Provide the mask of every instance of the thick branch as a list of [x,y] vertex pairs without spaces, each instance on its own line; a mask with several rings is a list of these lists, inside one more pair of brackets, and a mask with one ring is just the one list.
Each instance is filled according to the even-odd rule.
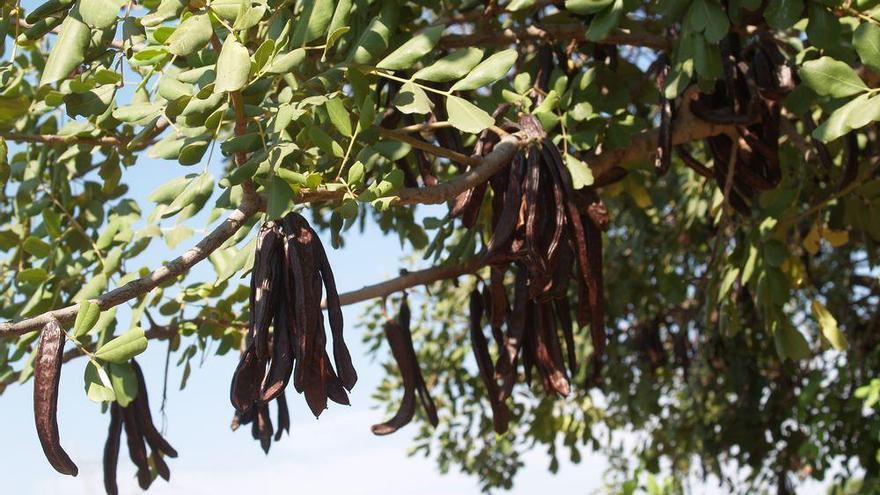
[[485,256],[477,255],[464,263],[452,265],[442,265],[414,272],[404,272],[401,276],[375,284],[366,286],[357,290],[340,294],[339,298],[342,305],[349,305],[392,294],[412,287],[429,284],[436,281],[453,278],[476,271],[485,266]]
[[[494,147],[492,152],[479,160],[478,165],[448,181],[435,186],[420,188],[406,188],[397,192],[398,201],[394,204],[439,204],[465,191],[485,182],[512,159],[515,153],[522,143],[515,135],[507,135]],[[336,201],[343,197],[345,191],[317,191],[302,193],[298,203],[311,202]]]
[[[588,154],[584,160],[590,167],[594,177],[600,182],[599,178],[615,167],[621,167],[626,168],[626,164],[647,159],[656,151],[659,130],[655,129],[643,131],[631,138],[630,145],[624,148],[608,151],[599,150]],[[673,145],[678,145],[722,134],[728,134],[736,132],[736,125],[715,124],[700,120],[689,111],[689,96],[692,92],[688,92],[684,98],[684,102],[678,110],[678,115],[673,125]]]

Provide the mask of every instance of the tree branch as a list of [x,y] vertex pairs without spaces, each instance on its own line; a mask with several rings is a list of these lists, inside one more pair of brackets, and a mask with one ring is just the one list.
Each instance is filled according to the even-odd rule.
[[[245,198],[241,206],[230,214],[228,218],[197,244],[177,258],[146,276],[130,282],[123,286],[105,293],[93,300],[103,311],[145,294],[161,284],[183,274],[218,248],[242,226],[246,220],[259,211],[259,202]],[[0,339],[19,335],[41,328],[53,318],[64,324],[74,320],[78,311],[78,305],[74,304],[63,308],[47,312],[40,315],[17,322],[7,322],[0,325]]]
[[473,157],[429,143],[399,131],[380,127],[379,134],[381,137],[391,139],[408,144],[413,147],[421,150],[436,156],[443,157],[461,164],[476,168],[480,163],[480,159]]
[[[490,46],[515,44],[524,40],[558,41],[585,41],[587,30],[585,24],[571,24],[546,25],[540,27],[533,25],[517,30],[509,28],[498,31],[487,29],[470,34],[445,36],[439,41],[439,46],[443,48],[456,48],[478,46]],[[667,37],[643,32],[636,32],[626,29],[618,29],[596,43],[602,44],[636,46],[662,50],[670,49],[671,42]]]

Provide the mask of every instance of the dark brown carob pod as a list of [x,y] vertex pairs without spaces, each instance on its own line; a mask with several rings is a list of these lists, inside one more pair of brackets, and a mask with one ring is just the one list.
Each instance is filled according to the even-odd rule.
[[118,460],[123,426],[121,408],[118,403],[114,402],[110,406],[110,421],[108,429],[108,434],[104,449],[103,458],[103,475],[105,490],[108,495],[118,495],[117,472]]
[[394,320],[387,320],[383,328],[394,358],[399,370],[403,384],[404,394],[397,412],[388,421],[371,426],[371,431],[377,435],[385,435],[393,433],[410,422],[415,413],[416,397],[418,397],[424,409],[430,424],[436,426],[439,421],[435,404],[429,393],[418,363],[417,355],[414,350],[410,326],[411,322],[411,315],[405,294],[402,299],[398,318]]
[[480,376],[486,389],[493,415],[493,424],[495,432],[500,434],[507,431],[510,418],[510,412],[506,405],[500,398],[493,365],[489,351],[488,344],[482,328],[483,305],[481,293],[475,289],[471,292],[469,304],[470,314],[469,330],[472,348]]
[[144,490],[148,489],[152,482],[148,458],[144,441],[135,410],[131,407],[122,408],[123,424],[126,436],[127,443],[130,458],[137,468],[137,478],[139,486]]
[[45,455],[54,469],[63,474],[74,476],[78,475],[78,468],[61,446],[57,420],[57,412],[58,390],[63,359],[64,344],[67,340],[58,320],[52,319],[46,325],[41,333],[37,356],[34,365],[34,413],[37,433]]
[[656,84],[660,92],[659,107],[659,120],[658,141],[655,155],[654,166],[656,174],[663,177],[668,171],[671,163],[673,126],[673,105],[674,101],[665,97],[663,93],[670,67],[666,55],[661,55],[658,61],[661,65],[656,78]]
[[138,363],[132,358],[131,364],[136,374],[138,382],[138,392],[134,402],[127,407],[134,407],[137,419],[141,427],[145,439],[153,451],[158,451],[167,456],[175,459],[178,455],[177,451],[171,446],[155,427],[149,405],[148,394],[142,370]]

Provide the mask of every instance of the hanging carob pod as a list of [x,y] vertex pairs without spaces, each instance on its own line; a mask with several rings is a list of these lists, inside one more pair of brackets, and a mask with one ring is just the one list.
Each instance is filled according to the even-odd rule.
[[502,399],[495,377],[495,368],[489,351],[488,342],[483,331],[483,322],[484,304],[483,297],[478,290],[474,288],[471,292],[469,300],[469,331],[472,349],[478,366],[480,377],[486,389],[493,415],[493,423],[495,432],[501,434],[507,432],[511,414],[506,404]]
[[673,134],[674,110],[674,100],[666,98],[663,92],[666,85],[666,81],[670,70],[670,66],[668,58],[665,54],[661,54],[657,62],[660,66],[656,78],[656,85],[660,94],[658,111],[659,115],[658,141],[655,154],[654,167],[658,176],[663,176],[668,172],[671,162],[672,151],[673,143],[672,138]]
[[[732,32],[721,44],[724,78],[716,82],[714,90],[711,94],[700,94],[689,106],[696,117],[711,123],[737,125],[738,134],[735,138],[722,134],[707,138],[706,142],[713,160],[713,174],[720,188],[730,190],[728,201],[737,212],[747,216],[751,214],[750,202],[761,192],[775,188],[782,179],[779,156],[781,101],[795,86],[797,78],[778,46],[771,40],[760,40],[740,51],[740,38]],[[703,175],[702,171],[680,153],[686,164]],[[727,179],[732,173],[734,183],[727,185]],[[751,55],[749,62],[743,59],[740,54]]]
[[389,420],[372,426],[371,431],[377,435],[387,435],[393,433],[410,422],[415,415],[416,399],[420,402],[431,425],[436,426],[439,422],[436,407],[430,395],[425,381],[418,363],[417,355],[414,349],[411,331],[411,314],[405,293],[401,301],[400,310],[396,319],[387,319],[383,327],[384,333],[399,371],[403,385],[403,396],[397,412]]
[[66,341],[66,336],[58,321],[53,319],[46,324],[41,333],[34,368],[34,414],[37,432],[42,448],[47,459],[54,469],[60,473],[74,476],[78,475],[78,469],[60,444],[60,437],[57,420],[57,411],[58,391],[63,360],[64,345]]
[[[328,399],[341,404],[349,404],[348,393],[358,380],[343,334],[343,318],[334,276],[322,243],[306,219],[297,213],[290,213],[280,221],[266,222],[259,230],[251,282],[251,319],[245,345],[230,387],[230,400],[236,411],[231,426],[233,431],[242,425],[251,425],[252,435],[267,453],[273,440],[278,441],[290,428],[290,415],[285,390],[291,378],[296,391],[304,394],[308,405],[317,418],[326,407]],[[320,301],[325,290],[329,323],[332,337],[333,365],[326,349],[327,341]],[[273,425],[268,404],[274,401],[277,407],[277,424]]]
[[[139,486],[144,490],[148,489],[157,476],[169,481],[171,472],[164,457],[177,458],[177,452],[160,433],[153,422],[144,377],[141,369],[135,360],[130,360],[137,382],[137,396],[125,407],[114,401],[109,408],[110,420],[103,458],[105,491],[110,495],[118,494],[117,477],[117,470],[122,430],[126,435],[126,442],[130,458],[137,468],[137,478]],[[149,455],[146,448],[150,449]]]

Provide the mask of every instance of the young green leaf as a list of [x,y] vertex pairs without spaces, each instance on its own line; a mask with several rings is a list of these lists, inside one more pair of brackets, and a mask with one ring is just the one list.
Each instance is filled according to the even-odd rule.
[[84,386],[88,399],[94,402],[107,402],[112,401],[116,398],[112,383],[104,368],[90,360],[86,366],[84,374]]
[[56,39],[45,65],[40,81],[41,86],[64,79],[85,59],[85,52],[89,45],[91,37],[91,32],[87,24],[82,20],[77,7],[74,7],[61,25]]
[[337,97],[329,100],[324,104],[326,108],[331,121],[339,132],[346,137],[352,137],[352,130],[350,114],[343,104],[342,99]]
[[396,108],[406,114],[426,114],[430,112],[433,105],[427,95],[422,88],[410,81],[403,84],[397,95],[395,97],[393,102]]
[[136,397],[138,392],[138,379],[133,367],[129,362],[118,364],[109,362],[108,369],[110,381],[115,396],[115,400],[123,407],[127,407]]
[[869,98],[871,94],[865,93],[855,98],[836,110],[820,125],[812,132],[812,136],[824,142],[833,141],[853,130],[864,126],[873,121],[880,120],[880,97]]
[[806,62],[802,65],[799,75],[808,86],[819,95],[835,97],[836,98],[850,96],[867,90],[868,88],[851,67],[847,64],[827,56]]
[[419,70],[413,75],[413,79],[435,82],[446,82],[459,79],[468,74],[482,59],[484,52],[479,48],[472,47],[458,50],[453,52],[430,65]]
[[124,363],[146,350],[148,343],[143,330],[137,327],[130,330],[106,343],[95,352],[95,356],[100,359],[114,363]]
[[604,9],[614,3],[614,0],[565,0],[565,9],[581,15],[585,15],[594,14]]
[[291,40],[292,46],[297,47],[303,46],[308,43],[323,36],[327,31],[334,13],[334,0],[304,0],[303,7],[298,20],[295,26]]
[[414,63],[426,54],[430,53],[439,40],[445,27],[439,25],[427,28],[418,33],[378,63],[377,67],[381,69],[392,70],[401,70],[410,68]]
[[356,186],[362,185],[365,175],[365,171],[363,163],[361,161],[357,161],[353,164],[352,164],[348,171],[347,177],[347,181],[349,185]]
[[214,93],[218,93],[236,91],[241,89],[247,84],[250,71],[250,56],[247,48],[240,43],[231,33],[225,40],[218,58],[216,66],[216,82],[214,88]]
[[491,115],[464,99],[453,95],[448,95],[446,103],[446,108],[449,120],[452,125],[462,131],[475,134],[494,124],[494,120]]
[[616,0],[613,4],[597,14],[592,20],[586,34],[586,38],[591,41],[599,41],[605,38],[613,29],[617,28],[624,13],[624,9],[623,0]]
[[165,42],[168,52],[174,55],[183,56],[188,55],[204,47],[209,41],[213,33],[213,29],[208,14],[197,14],[188,18],[180,24],[168,38]]
[[862,22],[853,33],[853,44],[863,64],[869,67],[875,71],[880,72],[880,26],[870,22]]
[[584,187],[592,185],[594,182],[594,178],[591,170],[587,164],[570,154],[565,154],[565,164],[572,178],[572,184],[575,189],[580,189]]
[[451,91],[462,91],[476,89],[496,81],[505,75],[517,60],[517,51],[514,49],[508,49],[492,55],[471,70],[465,78],[460,80],[451,87]]
[[78,312],[74,324],[73,335],[76,337],[80,337],[88,333],[94,326],[100,315],[100,309],[98,305],[90,301],[85,300],[80,303]]
[[80,0],[78,5],[83,21],[92,28],[99,29],[107,28],[116,23],[120,9],[127,3],[127,0]]

